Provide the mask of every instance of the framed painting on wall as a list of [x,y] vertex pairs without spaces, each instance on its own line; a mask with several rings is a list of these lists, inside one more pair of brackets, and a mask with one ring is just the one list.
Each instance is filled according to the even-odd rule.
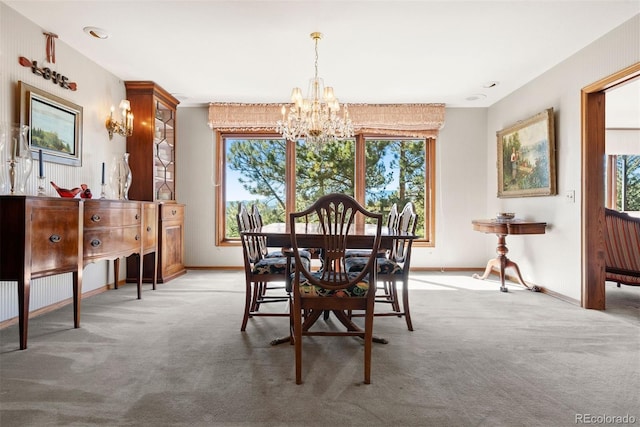
[[556,184],[555,141],[554,132],[554,113],[552,107],[528,119],[497,132],[497,152],[498,198],[516,197],[557,195]]
[[82,166],[82,130],[83,110],[80,106],[20,81],[18,85],[20,116],[20,124],[29,126],[29,144],[33,157],[37,157],[41,148],[44,161],[75,166]]

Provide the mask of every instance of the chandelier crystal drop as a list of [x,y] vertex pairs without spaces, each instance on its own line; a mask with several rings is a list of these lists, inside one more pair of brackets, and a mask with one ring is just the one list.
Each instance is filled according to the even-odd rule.
[[292,91],[291,100],[292,104],[282,106],[282,119],[277,121],[276,129],[286,140],[295,141],[305,139],[307,144],[319,149],[327,143],[353,137],[354,133],[352,124],[346,104],[341,108],[332,87],[325,87],[323,79],[318,77],[318,42],[322,37],[322,33],[314,32],[310,35],[315,43],[315,75],[309,82],[307,97],[303,98],[301,88],[295,87]]

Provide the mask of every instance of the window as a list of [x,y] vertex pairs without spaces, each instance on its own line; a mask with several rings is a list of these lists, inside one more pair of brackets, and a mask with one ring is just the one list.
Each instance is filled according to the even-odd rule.
[[640,155],[608,155],[607,190],[608,207],[620,211],[640,211]]
[[365,205],[369,210],[388,213],[392,204],[396,202],[399,212],[408,201],[414,202],[416,212],[420,213],[416,230],[417,234],[425,235],[424,223],[425,201],[427,168],[425,139],[365,139],[366,164],[365,181]]
[[358,136],[354,139],[332,143],[319,151],[306,147],[302,141],[293,144],[273,135],[258,135],[218,134],[219,181],[223,190],[218,192],[217,209],[219,221],[217,237],[218,245],[236,241],[238,237],[236,218],[239,203],[243,201],[247,205],[258,203],[264,223],[285,222],[287,213],[304,209],[320,196],[333,192],[349,193],[369,209],[387,214],[391,205],[396,202],[400,210],[408,200],[414,201],[420,220],[417,229],[423,244],[433,245],[433,192],[435,140],[427,138],[387,138]]

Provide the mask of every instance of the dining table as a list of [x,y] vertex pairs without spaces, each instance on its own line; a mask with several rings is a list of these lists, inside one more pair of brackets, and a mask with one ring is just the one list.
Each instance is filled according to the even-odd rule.
[[[254,236],[262,236],[266,238],[268,247],[276,247],[287,248],[291,247],[291,233],[289,223],[277,222],[263,225],[263,226],[244,231],[243,234]],[[349,243],[349,248],[356,249],[364,249],[371,248],[373,243],[377,227],[373,224],[354,224],[350,234]],[[315,223],[296,223],[296,233],[299,246],[314,247],[318,247],[322,246],[323,240],[323,235],[320,229],[320,225]],[[396,239],[405,239],[414,240],[420,237],[418,235],[408,232],[401,231],[395,228],[383,226],[381,230],[381,238],[380,249],[390,249]]]
[[[291,231],[289,223],[275,222],[241,232],[247,235],[266,238],[268,247],[291,248]],[[324,236],[318,223],[295,223],[298,247],[318,248],[322,247]],[[355,223],[352,228],[348,243],[349,249],[370,249],[374,242],[376,231],[376,225],[365,223]],[[381,233],[380,249],[390,249],[397,239],[407,239],[414,240],[420,237],[416,234],[400,230],[387,226],[382,226]],[[362,330],[359,326],[353,323],[350,317],[346,313],[339,311],[334,311],[335,316],[348,330],[357,331]],[[303,325],[303,330],[308,330],[319,317],[317,313],[314,315],[310,315]],[[272,345],[290,341],[291,336],[271,340]],[[374,342],[386,344],[388,340],[384,338],[374,336]]]

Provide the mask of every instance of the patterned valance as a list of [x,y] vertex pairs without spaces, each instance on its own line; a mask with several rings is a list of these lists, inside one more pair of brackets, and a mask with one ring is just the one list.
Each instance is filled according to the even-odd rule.
[[[395,136],[422,137],[436,137],[444,124],[445,116],[445,104],[348,104],[349,111],[356,133],[360,133]],[[210,103],[209,108],[209,126],[213,129],[224,132],[275,132],[275,124],[281,117],[281,104]]]

